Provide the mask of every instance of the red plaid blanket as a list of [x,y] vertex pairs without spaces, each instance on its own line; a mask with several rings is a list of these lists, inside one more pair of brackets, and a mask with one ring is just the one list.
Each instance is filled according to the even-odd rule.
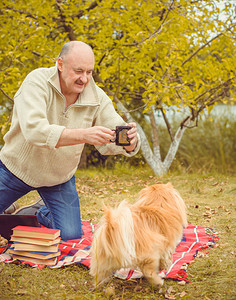
[[[182,240],[176,248],[175,252],[173,255],[173,262],[168,271],[163,270],[161,274],[164,278],[168,278],[178,280],[183,280],[188,282],[186,269],[189,264],[196,256],[199,250],[205,249],[214,246],[215,241],[219,239],[210,228],[193,225],[189,225],[184,231],[184,234]],[[90,266],[90,261],[89,250],[91,245],[93,232],[94,232],[94,224],[87,222],[83,222],[83,227],[84,235],[82,239],[69,241],[60,243],[59,248],[61,253],[55,266],[50,266],[50,268],[60,268],[75,263],[80,263],[88,267]],[[138,270],[122,269],[113,274],[117,277],[124,279],[138,278],[142,277],[142,273]],[[2,262],[9,263],[14,261],[9,254],[6,252],[0,256],[0,261]],[[36,265],[22,260],[21,263],[30,265],[37,268],[44,268],[44,265]]]

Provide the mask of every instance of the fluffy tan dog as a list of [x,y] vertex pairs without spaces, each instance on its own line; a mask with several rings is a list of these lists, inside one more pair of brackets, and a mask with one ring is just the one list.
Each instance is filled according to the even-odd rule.
[[104,282],[113,272],[122,268],[134,268],[139,267],[143,274],[150,283],[154,285],[163,285],[163,279],[157,274],[164,269],[168,269],[172,262],[172,255],[177,245],[181,240],[183,233],[183,229],[187,224],[187,219],[184,201],[179,194],[170,183],[166,184],[158,184],[145,188],[141,190],[139,199],[134,205],[130,205],[126,201],[122,201],[118,207],[114,209],[105,207],[105,212],[94,235],[91,250],[91,260],[90,273],[94,278],[96,285]]

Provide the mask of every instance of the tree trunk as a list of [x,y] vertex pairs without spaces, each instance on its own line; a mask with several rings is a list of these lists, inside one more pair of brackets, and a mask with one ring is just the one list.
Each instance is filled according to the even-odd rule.
[[154,116],[153,111],[149,115],[152,128],[153,150],[150,146],[149,142],[142,128],[133,118],[129,112],[112,91],[107,87],[98,74],[95,74],[94,77],[95,80],[103,84],[104,88],[103,88],[106,93],[114,99],[112,100],[116,103],[118,112],[126,118],[127,122],[136,122],[137,126],[137,130],[140,136],[141,140],[141,150],[144,157],[146,161],[156,175],[161,177],[167,173],[174,159],[178,149],[180,142],[187,127],[191,122],[191,118],[189,117],[181,124],[172,140],[169,150],[164,160],[161,159],[159,143],[158,136],[158,131]]

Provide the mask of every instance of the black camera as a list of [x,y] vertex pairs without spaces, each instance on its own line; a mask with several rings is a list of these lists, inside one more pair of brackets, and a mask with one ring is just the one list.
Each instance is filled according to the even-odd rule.
[[128,146],[130,145],[130,141],[127,135],[127,131],[131,129],[133,127],[129,126],[116,126],[116,129],[113,129],[114,132],[115,130],[116,136],[115,140],[111,140],[111,142],[115,142],[117,146]]

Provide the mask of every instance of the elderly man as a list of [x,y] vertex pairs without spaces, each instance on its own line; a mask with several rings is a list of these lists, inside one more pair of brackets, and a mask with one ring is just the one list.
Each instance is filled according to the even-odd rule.
[[[123,154],[127,156],[133,156],[139,151],[140,142],[135,123],[126,124],[122,118],[116,112],[109,97],[95,83],[92,77],[95,61],[94,54],[90,46],[80,41],[72,41],[64,45],[58,58],[56,66],[49,68],[40,68],[33,71],[26,77],[14,98],[14,104],[11,128],[4,138],[5,143],[0,153],[0,214],[18,199],[32,190],[37,190],[45,205],[38,210],[37,215],[40,223],[50,228],[57,228],[61,230],[61,236],[63,240],[80,238],[82,234],[79,198],[76,190],[74,174],[78,166],[83,148],[85,143],[95,145],[101,154],[106,155]],[[127,133],[131,144],[127,146],[118,146],[110,142],[115,139],[113,128],[118,125],[128,125],[132,128]]]

